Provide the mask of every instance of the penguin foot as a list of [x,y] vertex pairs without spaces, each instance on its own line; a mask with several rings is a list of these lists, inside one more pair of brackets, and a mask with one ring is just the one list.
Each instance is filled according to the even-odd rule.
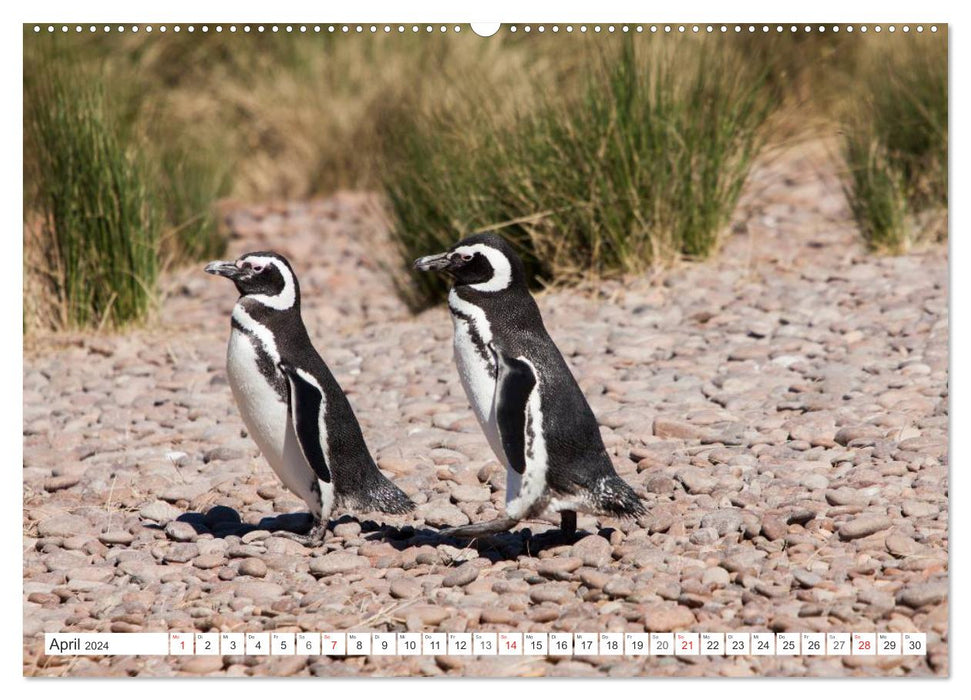
[[466,539],[470,539],[492,535],[507,532],[520,522],[519,520],[509,517],[505,517],[479,523],[442,530],[438,533],[444,536]]
[[317,522],[306,535],[283,530],[275,533],[277,535],[294,541],[304,546],[312,548],[323,544],[327,531],[328,527],[327,523]]

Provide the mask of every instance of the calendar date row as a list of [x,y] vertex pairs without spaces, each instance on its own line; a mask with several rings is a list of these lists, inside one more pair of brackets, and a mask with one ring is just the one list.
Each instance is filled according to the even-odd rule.
[[506,655],[517,656],[823,656],[868,655],[877,656],[926,655],[927,640],[925,633],[857,632],[815,633],[726,632],[617,633],[519,632],[423,633],[397,632],[290,632],[200,633],[46,633],[45,654],[52,655],[297,655],[321,656],[441,655],[462,656]]

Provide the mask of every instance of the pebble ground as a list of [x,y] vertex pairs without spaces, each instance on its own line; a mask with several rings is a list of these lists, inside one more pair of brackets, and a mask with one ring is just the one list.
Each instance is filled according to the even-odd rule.
[[[545,320],[591,402],[615,466],[643,498],[649,513],[637,523],[581,516],[579,541],[566,545],[552,537],[553,522],[536,521],[479,548],[438,538],[436,529],[496,517],[502,510],[504,477],[472,417],[451,360],[451,324],[443,306],[412,317],[395,295],[384,266],[395,263],[374,198],[347,192],[319,202],[233,208],[228,217],[233,236],[229,255],[272,248],[291,257],[303,288],[303,311],[311,336],[348,394],[378,463],[419,505],[411,516],[342,515],[324,545],[312,550],[278,533],[308,526],[303,504],[283,488],[247,437],[227,385],[224,358],[234,293],[229,283],[193,269],[171,274],[157,324],[122,335],[61,335],[31,339],[24,361],[23,549],[24,674],[64,676],[285,675],[556,676],[946,676],[948,669],[948,252],[940,245],[897,257],[870,256],[859,246],[831,165],[812,151],[785,153],[757,170],[719,257],[653,275],[546,292],[538,298]],[[490,657],[45,657],[41,652],[43,631],[197,631],[926,631],[928,657],[576,657],[563,659]]]

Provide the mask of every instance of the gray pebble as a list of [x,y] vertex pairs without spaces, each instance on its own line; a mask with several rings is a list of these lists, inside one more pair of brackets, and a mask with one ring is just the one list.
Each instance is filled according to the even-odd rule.
[[930,605],[935,605],[945,600],[948,595],[948,581],[935,581],[907,586],[897,593],[896,599],[898,603],[915,609]]
[[469,561],[452,570],[446,575],[442,581],[443,587],[459,587],[467,585],[476,579],[479,573],[479,569],[474,562]]
[[841,525],[839,529],[839,534],[842,539],[847,540],[851,540],[868,536],[889,528],[892,526],[892,522],[888,516],[875,514],[873,515],[863,515],[855,518]]
[[171,539],[177,542],[190,542],[195,541],[197,537],[197,533],[194,527],[190,524],[186,522],[174,521],[169,521],[165,527],[165,534]]

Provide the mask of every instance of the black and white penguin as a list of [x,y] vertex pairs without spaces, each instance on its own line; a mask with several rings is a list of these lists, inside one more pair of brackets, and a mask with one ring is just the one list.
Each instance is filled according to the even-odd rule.
[[447,299],[454,326],[454,355],[461,381],[488,442],[507,472],[506,518],[450,530],[446,533],[467,538],[510,529],[518,521],[548,513],[561,512],[561,530],[570,536],[576,529],[576,512],[634,518],[646,511],[633,489],[616,474],[603,443],[596,418],[564,359],[545,328],[537,304],[528,290],[524,267],[518,255],[500,235],[478,234],[464,239],[444,253],[420,258],[414,262],[416,269],[446,272],[455,280]]
[[414,508],[412,501],[380,472],[367,448],[358,422],[345,394],[312,343],[301,317],[299,284],[287,259],[273,252],[255,252],[244,255],[235,261],[211,261],[204,271],[233,280],[240,296],[232,312],[227,358],[227,376],[246,428],[275,472],[286,487],[306,502],[316,523],[310,539],[321,539],[334,508],[402,513]]

